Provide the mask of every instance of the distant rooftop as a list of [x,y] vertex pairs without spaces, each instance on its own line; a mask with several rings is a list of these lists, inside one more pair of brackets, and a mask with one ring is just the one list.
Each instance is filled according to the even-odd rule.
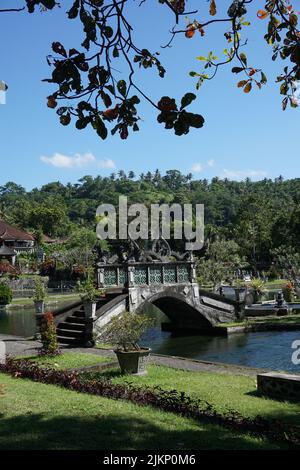
[[24,231],[12,226],[8,224],[2,220],[0,220],[0,241],[20,240],[21,241],[35,241],[35,238],[30,234]]

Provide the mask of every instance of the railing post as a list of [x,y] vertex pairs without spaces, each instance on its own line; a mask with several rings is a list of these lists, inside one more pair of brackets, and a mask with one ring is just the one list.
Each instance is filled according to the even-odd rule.
[[175,267],[175,280],[177,284],[178,282],[178,264],[176,264]]
[[128,265],[127,269],[128,275],[128,287],[133,287],[134,285],[134,277],[135,267],[131,265],[132,266]]
[[103,267],[98,267],[97,274],[97,279],[98,287],[104,287],[105,283],[104,282],[104,272],[105,268]]
[[190,279],[192,283],[196,283],[197,282],[196,271],[196,266],[194,262],[193,261],[190,265]]

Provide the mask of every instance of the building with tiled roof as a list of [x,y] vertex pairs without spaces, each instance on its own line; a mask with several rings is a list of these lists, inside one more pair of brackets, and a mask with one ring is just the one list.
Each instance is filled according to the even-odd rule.
[[10,261],[14,261],[16,255],[21,252],[32,252],[35,248],[36,242],[34,236],[25,231],[12,226],[8,224],[2,220],[0,220],[0,257],[8,259]]

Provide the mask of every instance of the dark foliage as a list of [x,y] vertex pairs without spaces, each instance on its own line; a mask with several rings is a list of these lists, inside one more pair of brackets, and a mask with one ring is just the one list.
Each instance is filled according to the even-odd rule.
[[[47,56],[48,65],[52,67],[51,76],[44,80],[55,88],[47,99],[48,107],[56,111],[62,125],[67,126],[73,121],[78,130],[91,127],[101,139],[106,139],[109,133],[119,135],[122,140],[127,139],[129,133],[139,131],[139,100],[146,100],[159,113],[156,120],[179,136],[189,133],[190,128],[201,128],[205,122],[203,116],[184,110],[197,97],[192,93],[184,93],[179,110],[175,98],[169,96],[157,97],[148,95],[143,86],[136,82],[136,72],[140,69],[154,69],[161,79],[165,78],[166,71],[160,59],[161,52],[155,52],[157,45],[155,40],[161,31],[156,30],[152,41],[148,41],[147,48],[136,39],[136,31],[141,21],[148,21],[144,8],[148,2],[142,1],[136,3],[136,11],[131,15],[129,0],[73,0],[66,14],[68,21],[79,23],[83,34],[82,41],[75,43],[69,48],[57,41],[52,42],[52,54]],[[169,31],[170,38],[160,50],[166,53],[178,34],[189,41],[196,37],[201,44],[201,39],[214,24],[224,25],[217,33],[226,46],[225,57],[220,59],[211,51],[207,56],[197,56],[204,66],[198,71],[190,71],[190,76],[196,79],[196,90],[206,81],[212,80],[222,67],[233,64],[232,73],[236,75],[241,74],[242,78],[236,85],[246,93],[256,88],[261,89],[269,81],[262,69],[249,63],[245,53],[247,42],[246,31],[255,21],[248,22],[248,15],[257,16],[257,22],[265,19],[265,40],[272,48],[272,61],[284,62],[283,72],[275,80],[280,84],[279,93],[283,95],[282,108],[297,107],[296,84],[300,77],[300,34],[298,24],[299,13],[289,0],[266,0],[258,6],[266,8],[257,10],[258,5],[252,0],[232,0],[223,11],[221,0],[190,1],[180,0],[157,0],[151,3],[159,15],[162,8],[167,9],[175,24],[171,30],[168,23],[163,32]],[[51,10],[66,3],[53,0],[23,0],[10,8],[0,9],[0,13],[26,10],[31,14],[38,10]],[[119,80],[119,68],[124,75]]]
[[264,437],[277,442],[283,442],[292,446],[300,446],[300,428],[292,425],[287,426],[278,420],[269,420],[260,416],[253,418],[245,417],[233,410],[229,410],[223,414],[217,411],[211,404],[206,401],[189,397],[186,393],[175,390],[166,391],[158,387],[137,387],[130,383],[122,384],[114,384],[107,379],[97,380],[88,377],[81,373],[42,368],[35,363],[24,360],[18,360],[8,357],[5,364],[0,365],[0,371],[10,374],[14,377],[27,378],[35,381],[59,386],[82,393],[87,393],[117,400],[126,400],[138,405],[149,405],[164,411],[173,412],[192,419],[220,425],[234,431],[249,433],[255,436]]

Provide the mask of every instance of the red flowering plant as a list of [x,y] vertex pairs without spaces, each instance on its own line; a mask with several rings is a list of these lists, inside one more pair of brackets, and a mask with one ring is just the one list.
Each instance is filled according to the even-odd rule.
[[283,291],[284,293],[284,297],[287,302],[292,302],[294,297],[294,286],[293,282],[289,281],[288,281]]
[[46,312],[43,316],[41,323],[40,330],[40,338],[42,346],[39,350],[39,355],[46,356],[54,356],[60,354],[60,350],[58,344],[57,337],[56,328],[53,315],[51,312]]

